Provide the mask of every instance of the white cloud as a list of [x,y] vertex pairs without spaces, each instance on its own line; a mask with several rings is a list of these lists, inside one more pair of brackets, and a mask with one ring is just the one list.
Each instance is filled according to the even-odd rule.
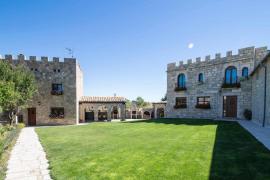
[[189,43],[188,46],[189,49],[191,49],[195,46],[194,45],[193,43]]

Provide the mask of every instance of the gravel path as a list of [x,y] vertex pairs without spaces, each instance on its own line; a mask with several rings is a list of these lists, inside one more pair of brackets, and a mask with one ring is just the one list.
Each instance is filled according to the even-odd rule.
[[8,169],[6,175],[6,180],[50,180],[51,178],[49,174],[48,166],[48,162],[46,158],[46,155],[40,143],[37,135],[33,127],[27,127],[22,129],[17,141],[11,152],[10,158],[8,162]]

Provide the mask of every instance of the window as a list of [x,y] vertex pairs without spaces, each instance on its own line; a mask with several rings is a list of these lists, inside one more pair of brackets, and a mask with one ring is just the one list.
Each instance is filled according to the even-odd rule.
[[56,69],[53,69],[54,72],[56,72]]
[[242,70],[242,77],[243,77],[247,78],[248,76],[248,68],[246,67],[245,66]]
[[225,83],[228,84],[236,84],[237,82],[237,69],[233,66],[231,66],[227,68],[225,72]]
[[60,69],[58,69],[58,73],[60,73]]
[[54,107],[56,108],[51,108],[51,112],[50,117],[53,118],[64,118],[64,108],[62,107]]
[[54,95],[62,95],[63,93],[63,88],[62,84],[52,84],[52,89],[51,94]]
[[176,97],[176,100],[174,108],[177,108],[175,109],[180,108],[186,108],[187,106],[187,98],[185,97]]
[[178,77],[178,87],[183,88],[185,88],[185,82],[186,84],[185,79],[185,75],[184,74],[180,74]]
[[198,76],[198,81],[201,83],[203,83],[204,79],[203,77],[203,73],[200,73]]
[[197,97],[197,103],[196,108],[206,109],[210,109],[210,97],[209,96],[206,96],[202,97]]

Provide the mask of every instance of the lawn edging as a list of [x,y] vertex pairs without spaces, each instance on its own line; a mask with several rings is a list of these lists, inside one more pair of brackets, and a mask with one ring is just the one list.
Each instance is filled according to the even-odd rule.
[[24,128],[24,124],[17,124],[19,125],[11,126],[8,125],[0,127],[1,131],[0,138],[0,180],[5,179],[9,157],[12,149],[15,144],[20,133],[22,128]]

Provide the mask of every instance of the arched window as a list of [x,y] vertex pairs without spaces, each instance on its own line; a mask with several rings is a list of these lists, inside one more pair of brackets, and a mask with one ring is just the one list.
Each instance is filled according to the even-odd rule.
[[246,67],[245,66],[242,70],[242,77],[248,77],[248,68]]
[[178,87],[183,88],[185,88],[186,81],[185,83],[186,79],[185,81],[185,75],[184,74],[180,74],[178,77]]
[[228,84],[236,84],[237,82],[237,71],[236,67],[232,66],[231,66],[227,68],[225,72],[225,83]]
[[198,80],[199,82],[203,82],[204,81],[203,74],[204,73],[200,73],[198,76]]

